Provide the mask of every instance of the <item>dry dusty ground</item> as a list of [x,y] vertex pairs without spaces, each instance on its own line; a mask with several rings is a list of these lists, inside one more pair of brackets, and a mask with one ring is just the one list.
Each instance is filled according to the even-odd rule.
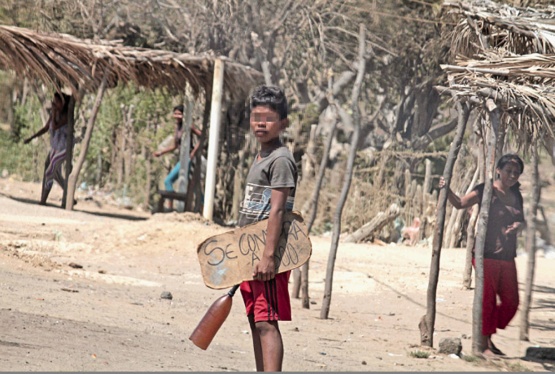
[[[224,292],[207,289],[202,282],[195,252],[196,245],[207,237],[225,230],[194,215],[173,213],[149,215],[80,200],[75,212],[68,212],[53,206],[37,206],[40,185],[0,178],[0,369],[7,371],[253,371],[254,364],[248,327],[240,295],[236,295],[230,316],[207,351],[200,351],[187,338],[210,304]],[[310,286],[312,304],[310,310],[302,309],[299,300],[293,300],[294,321],[281,324],[286,353],[284,371],[553,371],[552,363],[538,363],[521,360],[528,346],[555,346],[555,259],[546,259],[539,253],[533,307],[531,314],[531,342],[518,341],[520,314],[516,316],[511,325],[496,337],[496,345],[508,354],[507,358],[491,361],[452,358],[432,351],[429,358],[415,358],[410,354],[419,350],[418,320],[424,314],[431,251],[429,247],[381,246],[362,244],[341,244],[338,252],[330,317],[327,321],[319,318],[330,239],[325,237],[313,237]],[[435,347],[443,337],[462,337],[464,354],[471,351],[472,292],[461,289],[464,249],[444,249],[438,290]],[[517,261],[522,292],[527,257],[519,257]],[[51,202],[59,204],[60,190],[55,186]],[[172,292],[173,301],[159,298],[163,291]],[[71,263],[82,265],[82,269],[72,268]]]

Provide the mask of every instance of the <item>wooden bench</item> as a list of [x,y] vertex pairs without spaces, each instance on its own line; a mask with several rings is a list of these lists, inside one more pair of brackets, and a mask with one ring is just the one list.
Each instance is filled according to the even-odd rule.
[[162,190],[158,190],[158,194],[160,195],[160,198],[158,202],[158,208],[157,212],[164,212],[164,203],[166,199],[169,199],[181,201],[185,203],[187,199],[187,193],[181,193],[173,191]]

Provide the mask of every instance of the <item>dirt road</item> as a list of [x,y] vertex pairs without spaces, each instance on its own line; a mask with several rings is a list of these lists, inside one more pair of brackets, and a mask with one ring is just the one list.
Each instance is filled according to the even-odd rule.
[[[80,200],[76,212],[67,212],[52,206],[42,207],[35,204],[40,185],[0,180],[0,366],[5,371],[251,371],[255,368],[247,322],[240,295],[236,295],[231,315],[207,351],[200,351],[187,338],[211,303],[224,292],[207,289],[202,282],[195,252],[196,245],[206,237],[226,230],[190,214],[150,214],[127,211]],[[285,347],[284,371],[550,371],[553,366],[520,360],[528,346],[555,345],[555,260],[538,257],[530,342],[519,342],[519,313],[507,329],[499,333],[494,342],[509,355],[506,359],[491,361],[452,358],[431,350],[429,358],[416,358],[414,353],[420,350],[418,322],[424,313],[431,251],[429,247],[381,246],[362,244],[341,244],[336,265],[330,320],[319,319],[330,240],[325,237],[313,237],[310,286],[312,304],[310,310],[301,309],[300,300],[293,300],[293,322],[281,323]],[[444,249],[442,256],[434,346],[444,337],[462,337],[464,354],[471,351],[472,292],[461,289],[464,249]],[[522,292],[527,258],[519,257],[517,261]],[[162,292],[171,292],[173,300],[161,299]],[[55,191],[52,201],[59,199]]]

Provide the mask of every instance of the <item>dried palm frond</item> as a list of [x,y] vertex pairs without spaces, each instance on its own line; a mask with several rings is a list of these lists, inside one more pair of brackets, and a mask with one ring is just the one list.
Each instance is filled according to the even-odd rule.
[[484,0],[478,1],[444,1],[443,6],[449,10],[448,14],[458,18],[457,26],[452,29],[446,36],[452,43],[452,54],[470,58],[474,58],[491,48],[499,50],[504,50],[514,54],[530,54],[534,53],[551,54],[555,53],[555,8],[549,8],[540,10],[529,8],[519,8]]
[[460,59],[456,60],[457,65],[442,65],[443,69],[448,70],[454,73],[458,71],[461,74],[471,74],[475,73],[488,75],[504,81],[517,82],[521,84],[544,85],[551,85],[554,78],[555,80],[555,55],[530,54],[532,55],[526,55],[502,58],[503,57],[495,57],[491,60],[485,59],[481,60],[469,59]]
[[487,114],[483,104],[489,98],[493,99],[500,110],[511,139],[525,152],[535,141],[554,137],[555,107],[555,8],[551,7],[546,9],[517,8],[487,0],[475,1],[445,1],[443,6],[449,9],[448,16],[457,18],[455,27],[443,35],[451,41],[454,64],[441,65],[447,73],[449,87],[437,87],[440,92],[448,93],[458,99],[469,102],[485,118]]
[[515,83],[500,81],[482,74],[463,74],[458,71],[452,72],[446,67],[451,82],[450,87],[438,87],[439,91],[453,95],[462,101],[468,101],[481,111],[483,116],[487,117],[482,104],[489,98],[493,98],[503,114],[508,117],[508,130],[515,142],[525,148],[529,146],[537,139],[543,140],[548,137],[555,137],[555,131],[552,124],[555,123],[555,88],[542,86],[523,85]]
[[[42,34],[27,29],[0,25],[0,69],[14,71],[20,75],[41,80],[59,90],[64,86],[69,86],[74,93],[80,88],[93,91],[99,86],[103,78],[104,74],[108,74],[108,86],[113,87],[118,84],[131,82],[149,89],[164,87],[174,93],[183,91],[188,84],[196,95],[201,91],[209,92],[211,88],[215,57],[208,55],[197,56],[169,51],[126,47],[114,42],[82,40],[66,34]],[[225,61],[224,78],[224,87],[232,99],[243,99],[253,86],[262,81],[262,74],[255,70],[232,61],[226,58],[220,58]]]

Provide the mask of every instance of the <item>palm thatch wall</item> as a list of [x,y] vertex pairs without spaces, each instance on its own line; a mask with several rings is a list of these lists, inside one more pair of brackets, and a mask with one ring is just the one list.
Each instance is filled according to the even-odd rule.
[[483,111],[483,104],[487,98],[493,98],[503,114],[503,121],[514,142],[524,153],[536,139],[554,138],[553,124],[555,120],[555,88],[553,84],[555,76],[555,8],[541,9],[519,8],[484,0],[477,1],[444,1],[445,17],[456,21],[456,26],[444,34],[451,42],[453,63],[441,67],[447,72],[449,87],[437,87],[441,92],[450,94],[461,100],[474,104],[474,108]]
[[[95,90],[100,84],[105,74],[108,74],[108,83],[109,87],[130,82],[149,89],[164,87],[173,93],[182,92],[188,83],[194,93],[210,92],[215,57],[207,55],[196,56],[168,51],[125,47],[115,42],[82,40],[66,34],[44,34],[27,29],[0,25],[0,69],[14,71],[19,75],[38,79],[60,90],[66,85],[76,94],[78,89]],[[255,70],[222,57],[226,64],[224,82],[225,89],[232,99],[243,99],[253,87],[263,80],[262,74]]]

